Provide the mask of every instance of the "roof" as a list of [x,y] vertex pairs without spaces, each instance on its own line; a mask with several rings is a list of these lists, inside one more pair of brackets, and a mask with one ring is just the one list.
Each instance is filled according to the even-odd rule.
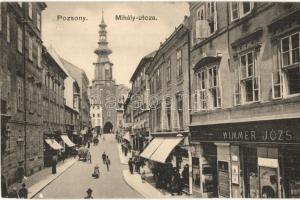
[[130,80],[132,82],[136,77],[142,67],[146,65],[145,64],[148,62],[152,62],[151,61],[156,54],[157,52],[157,50],[156,50],[154,51],[153,51],[142,58],[139,63],[132,76]]
[[44,49],[49,56],[55,63],[60,70],[64,73],[65,77],[68,77],[69,75],[67,71],[65,69],[63,65],[60,61],[59,56],[52,46],[50,45],[48,48],[44,47]]
[[80,68],[73,64],[61,57],[60,58],[60,59],[64,66],[72,77],[76,80],[82,77],[78,77],[82,75],[83,75],[85,79],[89,82],[89,79],[88,79],[84,70]]

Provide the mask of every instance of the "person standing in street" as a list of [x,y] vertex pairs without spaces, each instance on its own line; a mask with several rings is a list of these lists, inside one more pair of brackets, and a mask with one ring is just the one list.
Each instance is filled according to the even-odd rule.
[[56,169],[57,161],[57,157],[58,156],[54,155],[52,157],[52,174],[56,174]]
[[86,195],[85,199],[93,199],[92,194],[93,190],[92,192],[92,189],[88,188],[87,192],[86,190],[87,196]]
[[105,152],[103,152],[102,157],[103,164],[105,164],[106,156]]
[[20,199],[21,198],[27,199],[28,197],[28,188],[27,190],[26,186],[24,182],[22,185],[22,187],[19,191],[18,194]]
[[133,162],[131,157],[128,162],[129,169],[131,174],[133,174]]

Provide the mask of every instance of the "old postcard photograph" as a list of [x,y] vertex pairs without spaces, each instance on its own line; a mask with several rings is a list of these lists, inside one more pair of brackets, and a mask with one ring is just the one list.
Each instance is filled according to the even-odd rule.
[[93,198],[97,199],[144,198],[168,199],[203,198],[300,198],[300,2],[246,1],[176,1],[156,2],[134,1],[128,2],[104,1],[33,1],[0,1],[0,70],[1,198],[68,199]]

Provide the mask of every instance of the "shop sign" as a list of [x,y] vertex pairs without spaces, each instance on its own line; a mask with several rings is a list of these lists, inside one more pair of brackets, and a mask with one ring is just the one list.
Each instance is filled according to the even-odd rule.
[[192,140],[209,141],[222,141],[233,142],[237,141],[246,142],[255,142],[288,143],[300,143],[300,134],[296,134],[300,132],[300,119],[286,119],[282,120],[275,120],[252,122],[234,123],[228,124],[224,124],[206,125],[191,127],[191,136]]

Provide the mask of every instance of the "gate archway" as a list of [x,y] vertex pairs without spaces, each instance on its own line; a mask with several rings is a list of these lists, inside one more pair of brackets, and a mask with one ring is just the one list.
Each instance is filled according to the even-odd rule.
[[103,132],[104,134],[107,133],[111,133],[113,129],[113,124],[110,122],[106,122],[103,128]]

